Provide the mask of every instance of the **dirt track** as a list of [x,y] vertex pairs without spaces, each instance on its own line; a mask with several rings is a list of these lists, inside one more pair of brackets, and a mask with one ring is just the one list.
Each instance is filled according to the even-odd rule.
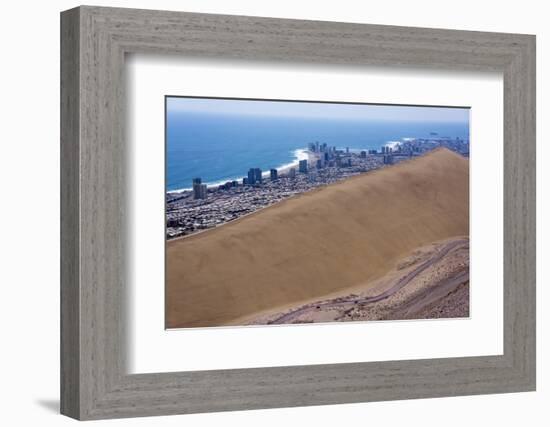
[[[319,303],[312,303],[289,312],[269,322],[269,324],[283,324],[292,323],[294,319],[308,312],[323,309],[339,308],[345,310],[346,307],[352,308],[359,304],[363,305],[374,303],[390,297],[407,285],[421,273],[441,260],[450,252],[468,242],[467,238],[458,240],[452,241],[443,246],[438,252],[402,277],[392,286],[384,292],[374,296],[363,297],[351,296],[343,298],[339,298],[338,301],[330,301]],[[461,271],[454,277],[448,279],[438,287],[438,291],[432,295],[429,293],[424,293],[422,298],[417,298],[416,304],[413,308],[417,309],[431,301],[437,296],[444,296],[444,292],[448,293],[457,286],[469,280],[469,271]]]

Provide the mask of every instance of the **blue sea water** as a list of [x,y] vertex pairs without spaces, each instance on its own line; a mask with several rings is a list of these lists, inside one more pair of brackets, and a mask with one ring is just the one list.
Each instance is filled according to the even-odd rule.
[[305,149],[309,143],[317,141],[340,148],[361,149],[378,149],[386,143],[404,138],[429,138],[431,132],[435,132],[441,137],[469,139],[469,123],[456,122],[450,123],[435,122],[395,121],[330,120],[315,118],[274,117],[169,111],[166,118],[166,186],[168,191],[190,188],[193,177],[201,177],[203,183],[214,184],[244,177],[250,167],[259,167],[264,171],[296,161],[296,150]]

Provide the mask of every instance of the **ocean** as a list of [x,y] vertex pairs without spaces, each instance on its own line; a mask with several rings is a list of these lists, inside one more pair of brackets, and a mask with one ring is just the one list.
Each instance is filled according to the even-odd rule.
[[439,137],[444,137],[469,139],[469,123],[454,122],[450,123],[436,122],[390,121],[330,120],[315,118],[273,117],[172,111],[167,113],[166,134],[166,183],[167,191],[172,191],[190,188],[193,177],[201,177],[204,184],[213,185],[246,176],[248,169],[256,166],[267,172],[271,168],[280,168],[296,161],[302,156],[309,143],[317,141],[342,149],[348,147],[352,150],[380,149],[382,145],[406,138],[426,138],[433,137],[432,133],[437,133]]

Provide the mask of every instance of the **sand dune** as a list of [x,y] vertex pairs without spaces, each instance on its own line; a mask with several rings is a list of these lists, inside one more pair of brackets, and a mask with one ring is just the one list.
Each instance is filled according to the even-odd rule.
[[239,325],[291,324],[348,321],[394,320],[469,317],[469,239],[466,235],[438,242],[416,249],[410,256],[403,259],[389,272],[381,278],[355,288],[349,288],[336,294],[282,311],[275,311],[256,314],[248,318],[238,318],[232,323]]
[[370,282],[391,270],[397,261],[419,246],[454,236],[469,234],[469,160],[446,149],[438,149],[422,157],[355,177],[287,200],[216,229],[167,243],[167,327],[217,326],[231,323],[236,319],[274,308],[289,306]]

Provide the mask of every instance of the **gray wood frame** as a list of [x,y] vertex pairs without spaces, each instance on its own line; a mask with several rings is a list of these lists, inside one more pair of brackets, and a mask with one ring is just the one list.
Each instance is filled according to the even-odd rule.
[[[527,391],[535,390],[535,36],[507,34],[218,15],[92,7],[84,6],[61,13],[61,413],[79,419],[92,419],[299,406],[475,394]],[[398,361],[128,375],[125,369],[125,218],[124,59],[128,52],[170,53],[192,57],[237,58],[324,64],[413,66],[455,70],[488,70],[504,72],[504,355],[494,356]]]

